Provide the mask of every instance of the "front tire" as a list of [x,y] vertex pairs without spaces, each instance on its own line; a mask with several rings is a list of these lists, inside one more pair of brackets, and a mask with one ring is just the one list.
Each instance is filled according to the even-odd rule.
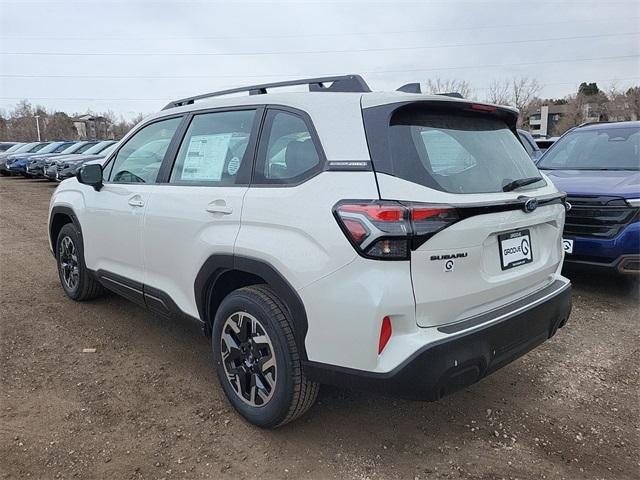
[[72,223],[67,223],[60,230],[56,243],[56,259],[60,281],[66,295],[70,298],[77,301],[82,301],[92,299],[102,295],[105,291],[104,287],[94,278],[86,267],[84,262],[83,247],[81,235],[76,226]]
[[217,375],[226,396],[236,410],[249,422],[263,428],[275,428],[297,419],[314,404],[320,385],[307,379],[302,370],[300,357],[294,338],[289,310],[268,285],[256,285],[236,290],[228,295],[222,302],[215,316],[212,331],[212,345]]

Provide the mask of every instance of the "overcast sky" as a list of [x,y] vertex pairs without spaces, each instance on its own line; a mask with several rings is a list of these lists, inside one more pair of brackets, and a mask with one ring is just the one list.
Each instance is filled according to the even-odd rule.
[[640,1],[451,0],[393,1],[369,0],[234,1],[176,0],[0,0],[0,108],[8,109],[23,97],[51,109],[76,112],[112,110],[127,117],[156,111],[171,99],[235,86],[326,74],[361,73],[373,89],[394,89],[403,84],[438,77],[468,80],[481,100],[491,80],[517,76],[534,77],[544,86],[540,96],[559,97],[574,92],[581,81],[596,81],[601,88],[615,83],[622,88],[640,84]]

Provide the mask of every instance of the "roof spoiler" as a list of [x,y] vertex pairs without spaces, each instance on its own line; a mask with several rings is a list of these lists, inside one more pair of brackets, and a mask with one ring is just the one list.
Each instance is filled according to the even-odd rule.
[[[371,92],[370,88],[361,76],[352,74],[353,75],[333,76],[303,79],[254,85],[213,92],[185,98],[173,101],[166,105],[163,110],[191,104],[199,100],[220,96],[236,93],[249,92],[249,95],[257,95],[266,94],[268,89],[292,86],[308,85],[310,92]],[[327,87],[325,83],[332,83]]]

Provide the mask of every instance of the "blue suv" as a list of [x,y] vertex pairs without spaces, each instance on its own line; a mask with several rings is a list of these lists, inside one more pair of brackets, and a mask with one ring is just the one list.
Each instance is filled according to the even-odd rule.
[[567,204],[571,206],[567,213],[563,239],[566,263],[603,267],[625,274],[640,274],[640,121],[630,122],[584,124],[565,133],[540,159],[538,167],[547,174],[557,187],[567,193]]

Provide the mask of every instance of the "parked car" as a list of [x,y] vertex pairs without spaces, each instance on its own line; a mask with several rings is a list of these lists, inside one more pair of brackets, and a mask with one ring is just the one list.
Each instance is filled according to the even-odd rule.
[[542,152],[529,132],[518,128],[518,134],[522,144],[532,160],[535,162],[542,156]]
[[0,142],[0,152],[5,152],[12,147],[21,145],[24,143],[20,142]]
[[[60,155],[78,142],[72,141],[65,141],[63,142],[55,142],[59,144],[55,148],[51,147],[38,152],[34,155],[30,155],[27,159],[26,170],[26,175],[30,177],[35,177],[42,176],[43,170],[43,166],[45,159]],[[50,150],[45,152],[46,149]]]
[[0,175],[7,176],[11,174],[7,166],[7,163],[10,157],[15,154],[30,153],[36,152],[46,146],[48,142],[31,142],[23,145],[11,153],[9,152],[0,153]]
[[87,162],[94,160],[100,160],[109,155],[114,151],[116,146],[115,142],[110,142],[112,143],[100,152],[101,153],[91,155],[87,153],[87,154],[76,155],[75,158],[67,160],[63,163],[57,162],[55,163],[56,172],[55,177],[58,182],[75,176],[78,169]]
[[551,137],[547,138],[536,138],[535,141],[543,154],[547,149],[548,149],[557,141],[559,137]]
[[18,153],[8,156],[7,168],[10,172],[19,173],[28,176],[27,169],[28,162],[32,157],[50,154],[54,155],[68,148],[73,142],[57,141],[59,142],[49,142],[42,148],[35,152],[25,153]]
[[575,128],[564,135],[545,153],[538,165],[560,189],[567,192],[567,200],[571,207],[567,214],[563,240],[566,264],[600,267],[626,274],[639,274],[640,268],[640,122],[621,122],[588,124]]
[[82,154],[102,142],[98,141],[81,141],[73,145],[59,155],[45,159],[42,168],[44,177],[51,181],[55,181],[58,165],[69,159],[73,159],[77,155]]
[[8,148],[2,152],[0,152],[0,158],[4,158],[9,155],[16,152],[18,149],[22,148],[25,144],[26,143],[18,142],[20,143],[16,143]]
[[[215,369],[228,400],[243,417],[260,427],[275,427],[296,419],[313,404],[321,382],[433,401],[486,376],[553,336],[567,320],[571,306],[571,283],[561,275],[562,257],[561,237],[565,214],[564,195],[534,166],[515,134],[517,110],[444,96],[397,92],[371,92],[361,76],[352,75],[245,87],[175,101],[130,131],[103,165],[85,164],[75,178],[62,182],[51,198],[48,235],[64,293],[78,302],[99,296],[105,287],[162,314],[194,320],[211,339]],[[307,84],[312,92],[268,93],[275,87]],[[224,97],[224,93],[253,92],[245,97]]]
[[19,173],[24,174],[26,170],[26,160],[30,157],[38,153],[42,153],[48,151],[56,146],[55,142],[44,142],[44,145],[36,150],[31,152],[18,153],[10,154],[6,159],[6,168],[9,172],[14,174]]

